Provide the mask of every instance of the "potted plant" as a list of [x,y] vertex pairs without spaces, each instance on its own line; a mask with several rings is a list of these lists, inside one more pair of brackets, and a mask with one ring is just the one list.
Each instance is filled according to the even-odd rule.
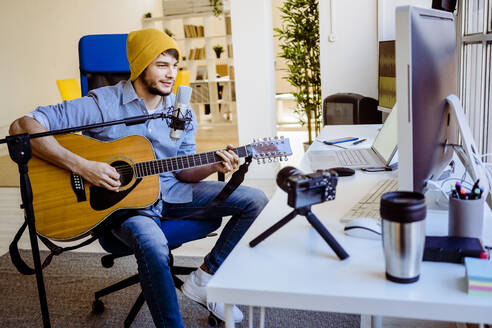
[[164,32],[169,36],[172,38],[174,37],[174,33],[172,33],[172,31],[167,28],[165,28]]
[[222,51],[223,53],[224,48],[220,45],[215,45],[213,48],[213,49],[215,53],[217,58],[220,58]]
[[223,1],[221,0],[209,0],[210,5],[213,7],[213,15],[217,17],[218,17],[222,14],[223,10]]
[[285,0],[280,8],[281,13],[282,27],[274,29],[276,37],[279,37],[281,50],[279,57],[286,59],[288,76],[284,78],[297,90],[292,93],[296,99],[297,105],[296,113],[302,126],[306,125],[308,130],[308,145],[312,143],[314,137],[320,132],[322,115],[321,108],[321,88],[320,65],[319,28],[319,17],[318,0]]

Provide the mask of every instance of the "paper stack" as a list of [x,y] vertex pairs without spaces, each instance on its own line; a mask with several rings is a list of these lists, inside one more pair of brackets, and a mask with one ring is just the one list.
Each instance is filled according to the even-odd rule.
[[484,259],[465,257],[466,276],[468,289],[468,294],[473,295],[488,296],[492,296],[492,261]]

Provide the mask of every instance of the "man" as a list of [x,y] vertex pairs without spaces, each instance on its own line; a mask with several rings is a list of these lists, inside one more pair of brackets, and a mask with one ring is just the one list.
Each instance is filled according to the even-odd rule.
[[[228,173],[238,167],[239,159],[228,144],[228,151],[217,151],[223,162],[160,175],[160,198],[155,204],[143,210],[124,212],[124,221],[110,232],[133,251],[137,260],[140,280],[144,296],[157,327],[183,327],[182,321],[178,306],[176,293],[168,264],[169,252],[167,241],[160,224],[162,217],[187,217],[206,206],[223,188],[224,183],[216,181],[200,181],[212,174],[218,172]],[[129,33],[127,41],[127,52],[131,73],[130,80],[121,82],[116,85],[93,90],[85,97],[52,106],[39,107],[31,113],[13,122],[10,128],[10,134],[31,133],[96,123],[169,110],[174,103],[175,96],[172,92],[177,72],[179,50],[174,40],[162,32],[155,29],[145,29]],[[240,186],[219,206],[208,211],[202,220],[219,220],[224,216],[232,215],[214,247],[205,258],[201,267],[189,276],[182,288],[184,294],[196,301],[206,305],[219,318],[224,319],[224,304],[207,303],[205,287],[212,276],[267,203],[265,195],[257,189]],[[118,125],[90,130],[84,134],[102,140],[114,140],[125,136],[138,134],[146,137],[152,142],[157,159],[195,153],[196,118],[193,113],[193,120],[190,128],[185,130],[178,141],[171,140],[169,127],[161,120],[151,120],[144,124],[130,126]],[[82,176],[89,183],[117,192],[120,185],[119,175],[115,169],[106,163],[87,160],[62,147],[53,137],[32,139],[32,147],[35,155]],[[238,323],[243,316],[240,310],[235,306],[233,315]]]

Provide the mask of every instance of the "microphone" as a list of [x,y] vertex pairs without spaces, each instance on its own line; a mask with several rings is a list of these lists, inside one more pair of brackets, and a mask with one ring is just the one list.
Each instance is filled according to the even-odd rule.
[[192,87],[183,86],[179,86],[177,92],[176,98],[174,106],[174,110],[172,114],[171,122],[168,126],[171,128],[170,135],[170,139],[177,140],[181,138],[182,133],[185,129],[186,119],[184,119],[184,115],[188,109],[191,97],[192,91]]

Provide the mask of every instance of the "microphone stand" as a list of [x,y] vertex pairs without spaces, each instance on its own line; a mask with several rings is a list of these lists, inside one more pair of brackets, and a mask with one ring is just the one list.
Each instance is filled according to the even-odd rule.
[[160,118],[165,119],[171,119],[173,122],[177,120],[190,121],[192,118],[177,118],[171,115],[167,115],[163,113],[156,113],[148,115],[136,116],[118,120],[95,124],[31,134],[26,133],[10,136],[0,140],[0,144],[6,143],[8,147],[10,157],[18,166],[20,177],[20,188],[22,200],[21,208],[24,209],[25,220],[29,229],[30,240],[36,277],[38,292],[44,327],[51,327],[41,264],[34,215],[32,190],[28,173],[28,163],[32,156],[32,151],[30,139],[48,136],[63,134],[80,131],[86,131],[92,129],[120,124],[124,124],[128,126],[144,123],[148,120]]

